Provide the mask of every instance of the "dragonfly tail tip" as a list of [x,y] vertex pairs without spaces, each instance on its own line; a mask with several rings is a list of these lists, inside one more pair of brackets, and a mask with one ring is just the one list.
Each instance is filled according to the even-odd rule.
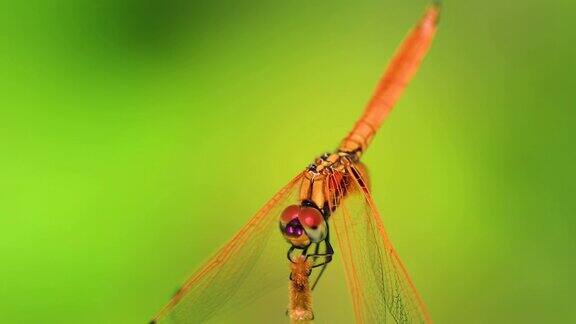
[[433,15],[435,15],[433,23],[435,24],[433,25],[438,25],[440,21],[441,11],[443,4],[442,0],[432,0],[428,9],[427,13],[429,13]]

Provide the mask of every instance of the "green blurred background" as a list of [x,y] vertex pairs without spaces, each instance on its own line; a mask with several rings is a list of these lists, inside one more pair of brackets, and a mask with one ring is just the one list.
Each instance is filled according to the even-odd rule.
[[[396,46],[425,9],[426,1],[374,0],[353,2],[341,0],[235,1],[134,0],[74,1],[4,1],[0,2],[0,315],[4,323],[143,323],[160,308],[186,276],[237,230],[272,194],[320,153],[334,148],[356,119]],[[437,323],[576,323],[575,297],[576,229],[575,78],[575,1],[481,1],[446,1],[438,37],[420,72],[364,157],[371,170],[374,193],[391,236]],[[334,308],[335,316],[346,309]]]

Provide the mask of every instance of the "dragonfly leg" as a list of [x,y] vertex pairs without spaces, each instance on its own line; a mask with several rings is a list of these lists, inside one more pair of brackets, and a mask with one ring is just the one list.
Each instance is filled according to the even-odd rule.
[[[312,267],[313,268],[319,267],[331,262],[334,251],[329,241],[325,240],[326,249],[326,253],[318,253],[307,255],[307,258],[312,257],[314,261]],[[322,258],[324,259],[319,263],[316,263],[316,260]]]
[[314,282],[311,287],[311,290],[314,290],[320,278],[324,272],[328,265],[328,263],[324,263],[317,277],[315,278]]
[[295,250],[299,250],[303,251],[299,254],[302,255],[306,255],[307,253],[308,247],[304,248],[294,247],[296,246],[291,246],[287,252],[287,256],[288,260],[292,263],[294,263],[296,262],[293,257],[293,255],[292,255]]
[[[315,253],[315,255],[313,255],[314,261],[318,258],[320,257],[324,257],[324,261],[320,263],[316,264],[313,265],[312,268],[322,267],[320,271],[314,280],[313,284],[311,286],[312,291],[316,286],[318,284],[319,280],[325,271],[328,265],[332,260],[332,256],[334,253],[333,249],[328,239],[325,241],[326,247],[326,253]],[[315,250],[318,251],[318,249]]]
[[312,255],[313,257],[313,263],[315,263],[319,253],[320,249],[320,244],[317,243],[315,247],[314,254]]

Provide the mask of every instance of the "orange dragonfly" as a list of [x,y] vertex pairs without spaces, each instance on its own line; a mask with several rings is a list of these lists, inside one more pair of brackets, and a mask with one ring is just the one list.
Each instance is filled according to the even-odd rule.
[[[428,313],[397,253],[388,238],[380,216],[370,193],[367,170],[360,160],[376,132],[417,70],[434,37],[439,16],[439,5],[432,4],[427,9],[423,17],[409,34],[395,55],[363,114],[335,152],[322,155],[281,189],[239,232],[188,280],[161,311],[153,318],[152,323],[201,323],[217,319],[220,315],[239,309],[266,295],[271,290],[289,283],[290,299],[287,314],[292,321],[313,319],[311,293],[333,256],[338,255],[343,262],[347,285],[352,298],[355,319],[359,323],[431,323]],[[332,246],[332,237],[336,237],[337,249]],[[286,310],[285,304],[272,306]],[[288,272],[288,264],[292,264],[292,271]]]

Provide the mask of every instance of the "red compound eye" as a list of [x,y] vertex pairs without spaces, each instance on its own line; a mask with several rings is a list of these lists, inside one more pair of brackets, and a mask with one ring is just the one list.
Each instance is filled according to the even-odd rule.
[[284,210],[280,216],[280,228],[284,236],[289,242],[295,246],[307,246],[312,242],[316,243],[325,239],[327,235],[327,227],[322,214],[319,210],[311,207],[303,207],[296,205],[291,205]]
[[299,213],[298,218],[311,242],[317,243],[325,239],[327,235],[327,227],[322,214],[319,210],[311,207],[301,207]]
[[294,219],[298,217],[300,209],[301,208],[297,205],[291,205],[286,208],[282,213],[280,218],[280,222],[285,225],[287,224]]
[[317,209],[310,207],[302,207],[298,216],[300,223],[306,228],[315,229],[324,223],[324,219],[321,213]]

